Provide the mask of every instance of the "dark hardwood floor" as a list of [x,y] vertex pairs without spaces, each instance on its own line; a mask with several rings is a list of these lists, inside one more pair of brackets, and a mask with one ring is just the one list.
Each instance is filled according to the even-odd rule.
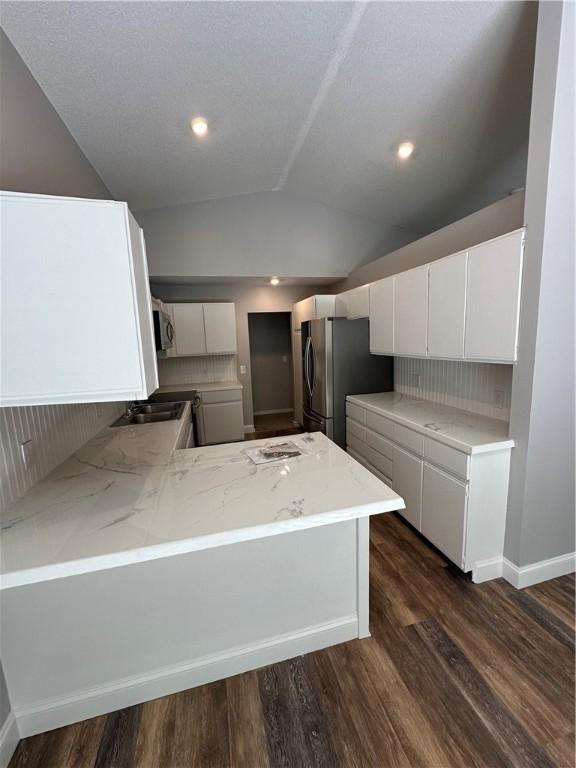
[[255,431],[246,435],[245,439],[249,440],[262,439],[299,434],[303,432],[302,428],[294,426],[293,413],[281,413],[275,414],[258,415],[254,416],[254,423]]
[[519,592],[502,580],[476,585],[446,561],[393,514],[371,519],[371,638],[342,645],[21,741],[9,768],[182,768],[190,766],[201,768],[338,768],[391,768],[396,766],[430,768],[538,768],[574,766],[574,576],[566,576]]

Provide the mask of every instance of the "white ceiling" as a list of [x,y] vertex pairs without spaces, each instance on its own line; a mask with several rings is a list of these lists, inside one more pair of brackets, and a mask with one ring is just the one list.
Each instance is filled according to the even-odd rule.
[[[16,2],[4,1],[1,12],[2,26],[95,169],[116,198],[127,200],[133,209],[154,208],[277,189],[384,222],[424,232],[434,228],[467,195],[485,204],[501,197],[511,188],[523,185],[537,3],[511,2]],[[208,139],[199,142],[190,132],[189,120],[203,114],[211,124]],[[418,148],[409,163],[401,164],[394,155],[395,145],[409,138]]]

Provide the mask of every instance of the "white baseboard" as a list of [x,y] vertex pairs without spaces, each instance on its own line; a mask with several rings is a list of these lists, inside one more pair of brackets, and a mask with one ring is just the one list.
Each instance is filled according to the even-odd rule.
[[69,695],[42,701],[30,706],[14,708],[19,733],[22,738],[114,711],[160,697],[235,675],[353,639],[358,637],[358,616],[348,616],[326,623],[270,638],[264,641],[230,649],[224,652],[153,670],[145,674],[124,678],[98,687],[76,691]]
[[0,768],[7,768],[20,740],[20,736],[17,722],[13,711],[10,711],[3,725],[0,729]]
[[293,407],[288,409],[282,409],[266,410],[252,413],[254,416],[269,415],[292,413],[294,412]]
[[524,566],[517,566],[505,558],[503,558],[503,577],[514,586],[519,589],[531,586],[538,583],[572,573],[576,570],[576,553],[568,553],[568,554],[541,561]]
[[476,562],[472,570],[472,579],[474,583],[481,583],[498,578],[502,577],[503,573],[503,558],[495,558],[486,561]]
[[245,424],[244,427],[244,433],[246,434],[250,433],[255,432],[255,429],[254,424]]

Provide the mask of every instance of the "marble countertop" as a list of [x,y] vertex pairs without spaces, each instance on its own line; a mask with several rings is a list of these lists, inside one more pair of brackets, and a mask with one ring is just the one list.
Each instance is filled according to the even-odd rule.
[[245,453],[245,449],[287,440],[280,438],[181,450],[174,450],[184,423],[172,422],[105,429],[2,514],[0,586],[5,589],[273,535],[404,508],[402,499],[322,434],[300,435],[288,438],[300,447],[303,455],[283,461],[255,466]]
[[220,391],[241,389],[244,387],[240,382],[236,381],[234,382],[196,383],[192,382],[188,382],[180,384],[161,385],[155,391],[156,393],[181,392],[191,390],[195,390],[199,392]]
[[388,418],[396,422],[445,444],[470,454],[505,449],[514,447],[514,441],[509,438],[509,426],[508,422],[495,419],[397,392],[385,392],[372,394],[348,396],[349,401]]

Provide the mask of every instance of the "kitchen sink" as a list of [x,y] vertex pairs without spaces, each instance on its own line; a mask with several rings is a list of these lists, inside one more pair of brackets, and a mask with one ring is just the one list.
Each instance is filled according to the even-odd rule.
[[151,414],[165,412],[169,412],[179,408],[181,404],[177,403],[170,402],[168,403],[157,403],[145,404],[136,406],[138,412],[140,413]]
[[131,411],[124,414],[111,425],[113,427],[119,427],[137,424],[145,424],[175,420],[180,419],[185,408],[186,402],[179,402],[177,403],[147,404],[140,404],[133,407]]

